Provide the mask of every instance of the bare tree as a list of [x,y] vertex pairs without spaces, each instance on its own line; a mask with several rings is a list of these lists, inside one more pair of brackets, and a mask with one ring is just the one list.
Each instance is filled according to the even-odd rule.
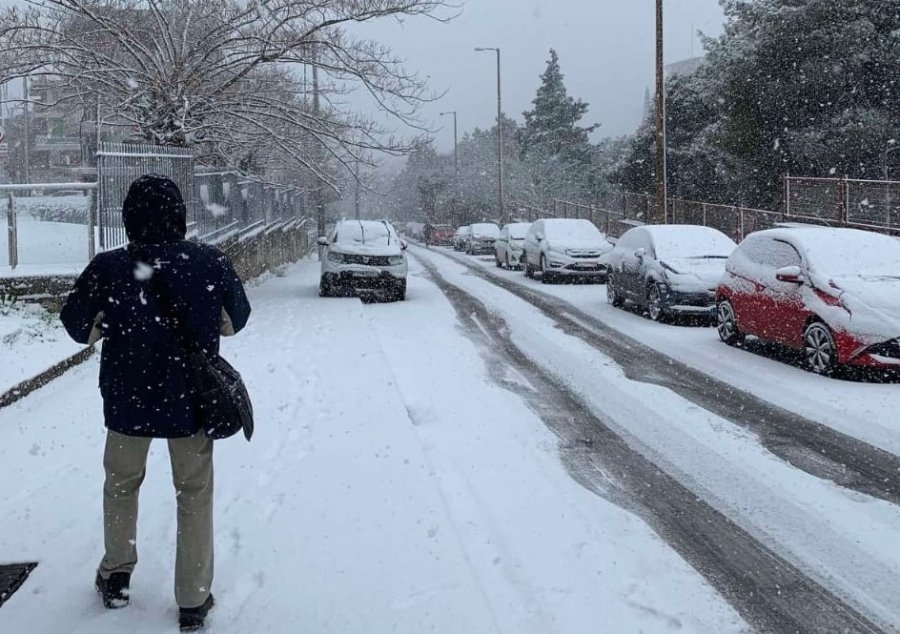
[[[397,125],[421,127],[416,112],[422,103],[434,98],[421,78],[405,70],[402,61],[381,43],[352,36],[352,25],[389,17],[423,16],[446,21],[448,5],[442,0],[147,0],[30,0],[26,6],[9,8],[0,13],[0,82],[23,76],[53,76],[68,84],[64,99],[114,113],[116,123],[134,130],[141,139],[159,145],[196,146],[210,161],[244,170],[287,166],[306,170],[334,188],[334,166],[349,168],[360,161],[369,162],[370,150],[404,153],[413,145],[394,136],[390,127],[346,110],[339,96],[349,90],[364,90],[381,111],[389,113]],[[314,69],[321,80],[315,102],[309,97],[309,85],[301,80],[303,68]]]

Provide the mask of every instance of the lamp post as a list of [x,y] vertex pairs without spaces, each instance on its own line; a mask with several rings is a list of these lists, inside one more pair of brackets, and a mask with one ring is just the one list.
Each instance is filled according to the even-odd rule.
[[447,112],[441,112],[440,115],[443,116],[447,116],[452,115],[453,119],[454,148],[454,167],[456,172],[458,172],[458,139],[457,116],[457,111],[449,111]]
[[663,35],[663,0],[656,0],[656,127],[657,167],[656,199],[657,205],[655,221],[663,224],[667,222],[667,167],[666,146],[665,91]]
[[502,225],[507,223],[504,205],[503,158],[502,110],[501,87],[501,57],[500,48],[494,47],[477,47],[474,51],[479,52],[492,51],[496,53],[497,73],[497,125],[498,147],[498,211]]

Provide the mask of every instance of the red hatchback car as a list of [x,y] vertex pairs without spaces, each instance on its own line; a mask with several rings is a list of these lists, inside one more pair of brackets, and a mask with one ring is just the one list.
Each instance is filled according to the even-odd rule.
[[816,373],[829,374],[839,365],[863,366],[900,369],[900,239],[858,230],[797,225],[763,231],[749,235],[733,253],[727,262],[725,275],[717,290],[717,327],[720,338],[729,345],[737,345],[748,335],[803,350],[807,367]]

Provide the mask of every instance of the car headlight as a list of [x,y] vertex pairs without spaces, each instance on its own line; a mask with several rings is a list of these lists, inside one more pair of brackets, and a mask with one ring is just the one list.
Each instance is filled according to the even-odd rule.
[[343,254],[329,251],[327,256],[329,261],[336,263],[343,263],[344,259]]
[[404,264],[404,256],[400,255],[395,256],[388,256],[388,264],[391,266],[398,266]]

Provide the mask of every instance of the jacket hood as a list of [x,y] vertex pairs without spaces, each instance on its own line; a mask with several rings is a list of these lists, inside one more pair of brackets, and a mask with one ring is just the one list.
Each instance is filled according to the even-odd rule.
[[143,244],[158,244],[182,241],[186,235],[186,206],[177,184],[168,177],[150,174],[139,177],[130,186],[123,204],[122,217],[127,236],[130,241]]

